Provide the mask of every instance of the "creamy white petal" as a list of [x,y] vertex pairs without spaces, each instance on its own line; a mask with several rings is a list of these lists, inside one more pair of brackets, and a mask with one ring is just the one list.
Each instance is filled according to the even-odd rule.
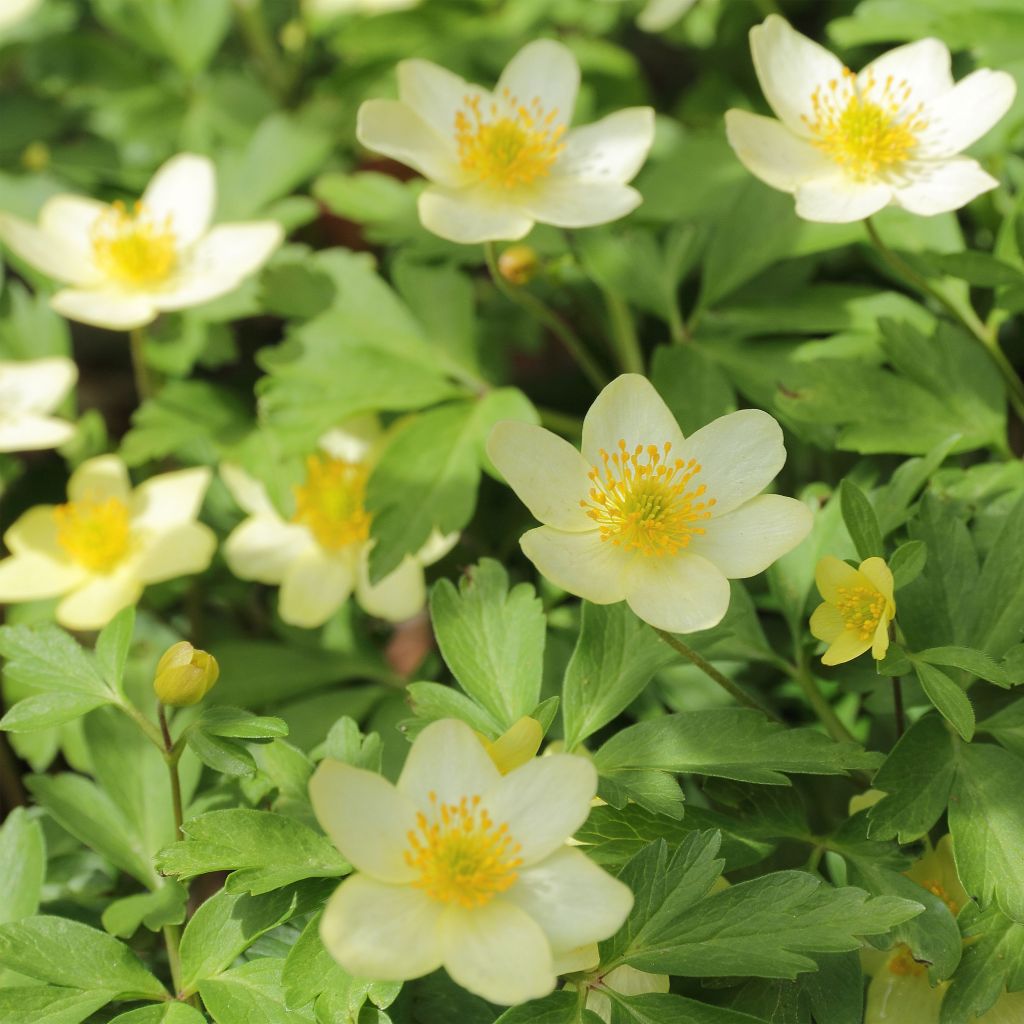
[[122,609],[138,601],[143,589],[128,564],[112,573],[104,575],[93,575],[83,584],[65,597],[56,608],[55,616],[58,623],[69,630],[93,630],[102,628]]
[[912,93],[910,103],[913,108],[920,103],[926,103],[953,88],[950,51],[943,42],[934,38],[926,38],[891,49],[865,66],[857,76],[858,87],[866,90],[870,82],[875,81],[875,91],[891,77],[894,83],[909,85]]
[[289,624],[306,628],[316,628],[324,624],[349,596],[355,584],[355,563],[350,553],[328,554],[318,547],[309,550],[289,564],[283,578],[279,596],[279,611],[282,619]]
[[400,101],[413,110],[435,132],[440,143],[447,148],[451,159],[456,160],[455,124],[456,112],[464,108],[467,97],[477,97],[483,103],[489,99],[489,94],[480,87],[467,82],[456,74],[434,63],[419,58],[400,61],[397,67],[397,73]]
[[80,585],[86,578],[86,571],[69,560],[58,560],[33,551],[24,551],[0,560],[0,604],[36,600],[53,597],[67,592]]
[[171,158],[156,171],[140,200],[149,214],[158,222],[168,218],[179,248],[184,249],[196,242],[208,229],[216,202],[216,177],[213,163],[206,157],[184,152]]
[[642,201],[640,193],[630,186],[613,182],[589,182],[566,177],[551,177],[538,183],[534,189],[522,197],[521,206],[536,221],[566,228],[584,227],[607,223],[627,215],[639,206]]
[[410,798],[418,808],[428,810],[432,807],[431,793],[442,803],[458,802],[464,796],[481,795],[492,787],[501,776],[479,739],[469,726],[459,720],[445,719],[430,723],[417,737],[408,755],[397,785],[399,790]]
[[374,99],[365,102],[359,107],[356,133],[359,141],[364,147],[392,158],[416,170],[427,178],[448,185],[457,184],[463,176],[457,163],[453,147],[442,140],[437,131],[407,104],[401,101]]
[[383,434],[379,419],[373,413],[347,419],[343,425],[330,429],[318,438],[318,446],[325,452],[333,457],[353,462],[362,462],[369,459],[373,451],[381,445]]
[[878,212],[889,204],[893,197],[893,189],[890,185],[879,182],[858,182],[846,176],[840,171],[836,171],[829,177],[816,178],[798,185],[796,192],[796,213],[805,220],[826,223],[848,223],[864,219]]
[[153,583],[202,572],[208,568],[217,546],[217,535],[204,523],[188,522],[162,529],[154,536],[146,539],[143,549],[139,554],[137,572],[139,579],[146,583]]
[[38,505],[27,510],[6,530],[3,536],[4,544],[11,553],[29,552],[43,554],[52,559],[62,562],[68,560],[68,556],[57,540],[57,526],[52,505]]
[[732,579],[747,578],[761,572],[799,544],[808,534],[813,524],[813,514],[807,505],[793,498],[770,494],[757,496],[725,515],[713,517],[703,524],[706,533],[693,537],[687,551],[705,558],[719,568],[726,577]]
[[421,222],[425,228],[447,240],[464,244],[476,244],[487,241],[520,239],[530,231],[535,222],[520,209],[496,200],[483,188],[450,189],[439,186],[428,187],[418,198],[418,209]]
[[600,964],[600,952],[597,943],[589,943],[583,946],[563,951],[553,950],[554,972],[559,975],[592,970]]
[[72,474],[68,483],[67,492],[69,500],[73,502],[85,500],[100,501],[113,498],[126,503],[130,500],[131,488],[127,468],[122,459],[115,455],[103,455],[84,461]]
[[442,917],[440,930],[444,966],[454,981],[472,993],[498,1005],[511,1005],[542,997],[552,991],[556,981],[551,953],[546,937],[538,924],[522,910],[509,902],[496,898],[486,905],[469,909],[451,905]]
[[793,133],[781,121],[735,109],[727,111],[725,117],[726,131],[729,143],[747,170],[773,188],[792,193],[801,184],[818,176],[834,174],[835,165],[809,142]]
[[308,529],[302,526],[285,522],[275,515],[252,515],[231,532],[223,547],[224,556],[232,573],[240,579],[253,580],[268,584],[280,584],[292,563],[307,554],[314,555],[317,549]]
[[524,553],[542,575],[566,591],[597,604],[611,604],[625,599],[629,584],[629,575],[635,558],[610,541],[603,541],[597,529],[584,533],[571,533],[544,526],[529,531],[520,538],[520,545]]
[[520,105],[528,105],[533,99],[540,99],[546,117],[554,114],[551,123],[557,125],[571,122],[580,80],[579,67],[573,54],[565,45],[550,39],[539,39],[526,44],[510,61],[503,71],[495,88],[495,95],[503,96],[506,91]]
[[654,139],[655,115],[651,107],[634,107],[617,111],[591,124],[570,130],[565,139],[565,147],[555,165],[553,174],[588,181],[624,183],[630,181],[638,172],[646,159]]
[[589,468],[579,451],[566,441],[549,431],[536,425],[517,421],[501,421],[494,426],[487,441],[487,453],[517,496],[537,520],[556,529],[572,532],[592,531],[595,525],[579,504],[589,494],[592,484],[588,476]]
[[722,571],[710,562],[696,555],[682,553],[671,557],[649,557],[637,559],[626,600],[629,606],[639,617],[653,626],[674,633],[689,633],[713,627],[725,616],[730,598],[729,584]]
[[922,142],[928,157],[953,155],[965,149],[988,132],[1008,111],[1016,95],[1016,82],[1011,75],[1003,71],[980,69],[967,76],[950,89],[932,100],[924,114],[928,126],[922,133]]
[[[511,835],[521,847],[520,855],[525,865],[532,865],[549,856],[577,831],[589,814],[591,802],[597,790],[597,774],[592,762],[580,756],[567,754],[554,754],[540,758],[535,758],[498,779],[483,795],[483,803],[489,810],[495,822],[507,824]],[[580,945],[587,937],[567,945]]]
[[0,452],[16,452],[54,448],[71,439],[76,431],[75,425],[64,420],[31,413],[24,413],[12,419],[0,419]]
[[771,14],[763,23],[750,30],[751,51],[756,73],[767,101],[773,110],[790,129],[800,135],[807,136],[809,132],[804,117],[813,120],[812,94],[817,86],[827,87],[830,80],[841,78],[844,66],[838,58],[822,46],[793,29],[784,18]]
[[67,194],[61,194],[52,197],[45,202],[40,210],[38,220],[40,229],[73,251],[86,264],[93,266],[92,233],[98,219],[112,209],[108,204],[87,197]]
[[671,443],[673,456],[679,455],[683,440],[683,435],[674,416],[649,380],[641,375],[629,373],[619,376],[602,390],[589,409],[584,420],[582,439],[582,456],[589,464],[600,468],[602,464],[601,449],[611,454],[618,450],[620,440],[625,441],[627,450],[632,451],[635,446],[655,444],[660,447],[666,442]]
[[670,27],[680,19],[696,4],[697,0],[649,0],[637,17],[636,22],[637,26],[644,31],[652,33],[659,32]]
[[20,361],[0,361],[0,389],[6,402],[13,398],[16,409],[43,413],[52,412],[64,399],[78,378],[77,367],[73,360],[59,356]]
[[146,528],[162,528],[187,522],[196,519],[211,478],[211,471],[206,467],[194,467],[154,476],[142,483],[133,493],[131,507],[133,524]]
[[423,565],[412,556],[407,556],[394,571],[375,584],[370,583],[367,554],[361,559],[356,585],[356,598],[361,607],[369,614],[393,622],[404,622],[423,610],[426,603],[426,586]]
[[894,190],[896,204],[915,214],[930,216],[958,209],[966,205],[979,195],[998,187],[999,182],[985,171],[975,160],[964,156],[946,160],[916,164],[907,169],[910,180],[908,184],[899,186]]
[[443,558],[456,546],[460,537],[460,533],[443,534],[435,529],[431,533],[423,547],[414,556],[417,562],[424,566],[432,565]]
[[406,863],[405,854],[408,849],[407,833],[416,825],[416,809],[411,800],[378,774],[328,759],[321,762],[310,780],[309,792],[318,821],[337,848],[358,870],[381,882],[406,884],[417,877],[417,870]]
[[417,888],[405,885],[391,885],[357,874],[345,880],[327,902],[320,925],[320,934],[324,945],[338,963],[352,975],[368,979],[401,981],[423,976],[441,966],[442,952],[439,924],[444,907]]
[[628,887],[599,867],[578,849],[563,847],[540,862],[521,871],[517,880],[504,897],[522,908],[541,926],[554,950],[569,950],[606,939],[619,930],[633,906],[633,895]]
[[80,285],[95,283],[100,277],[88,253],[79,246],[66,243],[60,238],[23,219],[7,213],[0,213],[0,240],[15,254],[40,271],[61,282]]
[[62,289],[54,294],[49,301],[52,309],[68,319],[112,330],[130,330],[147,325],[157,318],[158,311],[150,297],[120,291],[104,290]]
[[270,499],[264,484],[248,473],[241,466],[231,463],[222,463],[219,469],[221,479],[241,509],[251,515],[277,515],[276,509]]

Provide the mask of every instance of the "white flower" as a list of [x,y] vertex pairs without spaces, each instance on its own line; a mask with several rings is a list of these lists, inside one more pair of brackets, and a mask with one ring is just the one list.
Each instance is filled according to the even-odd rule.
[[5,532],[4,543],[12,554],[0,562],[0,602],[21,602],[65,595],[56,610],[56,620],[69,629],[88,630],[101,628],[121,609],[137,601],[145,585],[203,571],[209,565],[217,540],[210,528],[195,521],[211,476],[207,468],[194,468],[153,476],[132,491],[124,462],[115,455],[105,455],[85,461],[70,477],[66,505],[32,507]]
[[73,361],[64,357],[50,357],[25,361],[0,361],[0,452],[36,450],[57,447],[74,436],[75,425],[50,415],[64,399],[77,379],[77,367]]
[[283,227],[271,220],[209,226],[216,200],[215,172],[209,158],[182,153],[162,165],[133,209],[74,195],[56,195],[41,208],[38,226],[6,213],[0,213],[0,238],[14,253],[44,273],[69,286],[56,292],[50,302],[55,311],[70,319],[107,328],[126,330],[144,326],[163,312],[196,306],[233,290],[267,260],[283,239]]
[[636,20],[637,26],[643,30],[651,33],[660,32],[670,27],[678,21],[696,4],[697,0],[648,0]]
[[670,986],[669,975],[648,973],[625,965],[616,968],[596,980],[589,983],[587,989],[586,1008],[593,1011],[607,1024],[611,1024],[612,1014],[612,1000],[603,990],[608,989],[626,996],[654,993],[668,993]]
[[585,127],[569,130],[579,82],[579,68],[569,49],[551,39],[529,43],[509,62],[493,94],[426,60],[405,60],[398,65],[399,100],[369,100],[359,108],[357,135],[362,144],[413,167],[433,182],[419,198],[419,214],[424,227],[446,239],[463,243],[523,238],[536,221],[569,228],[605,223],[626,215],[641,202],[640,194],[627,185],[642,165],[654,137],[654,114],[650,108],[626,108]]
[[407,556],[394,571],[376,583],[370,583],[368,566],[371,518],[364,508],[364,493],[371,466],[372,431],[337,431],[320,438],[321,451],[306,458],[306,481],[295,488],[295,511],[288,521],[278,513],[262,484],[231,463],[221,466],[221,476],[240,507],[249,515],[225,541],[224,552],[229,568],[238,578],[280,585],[279,612],[285,623],[312,629],[325,623],[354,591],[358,603],[368,613],[397,623],[417,614],[427,602],[423,567],[441,559],[455,544],[458,535],[433,535],[416,555]]
[[303,7],[304,13],[310,16],[325,18],[343,14],[354,13],[373,15],[408,9],[418,6],[423,0],[304,0]]
[[346,970],[359,977],[399,981],[424,975],[443,966],[459,985],[494,1003],[512,1004],[547,995],[564,966],[561,954],[575,970],[581,946],[591,951],[589,966],[596,965],[596,943],[618,931],[634,902],[630,890],[565,842],[586,820],[598,781],[593,764],[580,756],[560,754],[536,758],[502,776],[470,728],[456,719],[430,723],[415,740],[396,787],[378,775],[329,760],[320,764],[309,785],[319,823],[358,872],[344,881],[327,904],[320,928],[325,947]]
[[977,70],[954,85],[948,48],[937,39],[925,39],[888,51],[855,75],[826,49],[792,29],[785,20],[775,14],[750,31],[753,60],[762,89],[779,121],[739,110],[726,112],[728,141],[749,171],[772,187],[795,194],[797,215],[811,221],[848,222],[864,219],[892,203],[922,216],[958,209],[998,184],[975,160],[957,155],[991,129],[1007,112],[1017,91],[1013,77],[1003,71]]
[[0,0],[0,33],[12,27],[29,17],[41,4],[43,0]]
[[593,603],[608,604],[625,600],[638,616],[657,628],[680,634],[710,628],[724,617],[730,598],[728,579],[754,576],[798,544],[810,530],[813,515],[803,503],[784,496],[760,494],[785,463],[782,429],[769,414],[747,409],[717,419],[685,440],[671,412],[646,378],[629,373],[616,379],[601,392],[585,417],[581,453],[554,434],[534,425],[504,421],[493,428],[487,447],[491,459],[532,514],[545,525],[524,534],[520,546],[540,572],[562,588]]

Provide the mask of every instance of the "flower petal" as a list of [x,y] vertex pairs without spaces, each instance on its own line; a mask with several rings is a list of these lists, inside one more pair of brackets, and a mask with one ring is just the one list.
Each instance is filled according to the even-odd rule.
[[7,529],[3,536],[4,545],[13,553],[30,552],[44,555],[57,561],[68,561],[67,554],[57,539],[57,527],[53,505],[38,505],[27,510]]
[[938,39],[926,38],[891,49],[865,66],[857,76],[858,86],[865,91],[871,81],[884,85],[888,78],[901,87],[905,82],[912,92],[910,103],[914,106],[920,103],[926,103],[952,89],[951,56],[948,47]]
[[597,943],[589,943],[583,946],[564,951],[553,951],[554,972],[559,975],[592,970],[600,964],[600,953]]
[[361,607],[369,614],[390,622],[404,622],[422,611],[426,603],[426,585],[422,564],[412,556],[407,556],[396,569],[375,584],[370,583],[368,563],[368,549],[364,549],[364,554],[360,561],[358,577],[356,583],[356,598]]
[[441,948],[439,924],[445,906],[434,901],[419,889],[406,885],[392,886],[358,874],[345,880],[327,902],[320,925],[320,935],[324,945],[336,961],[353,976],[378,980],[404,981],[430,973],[441,965]]
[[953,155],[962,151],[988,132],[1008,111],[1016,95],[1016,82],[1011,75],[1003,71],[980,69],[967,76],[946,92],[934,98],[928,106],[925,116],[928,125],[920,135],[928,157]]
[[53,411],[68,394],[78,377],[77,368],[73,360],[60,356],[20,361],[0,361],[0,389],[15,396],[16,409],[46,414]]
[[813,524],[813,513],[804,503],[789,497],[770,494],[755,497],[724,516],[714,516],[704,524],[705,534],[693,536],[687,551],[711,561],[730,579],[748,578],[766,569],[779,558],[797,546],[808,534]]
[[871,647],[872,657],[876,660],[882,660],[885,656],[890,644],[889,627],[889,617],[883,614],[880,618],[872,638]]
[[567,228],[584,227],[607,223],[626,216],[640,205],[643,197],[632,187],[614,182],[590,182],[562,176],[544,180],[531,192],[523,196],[522,207],[535,221]]
[[69,560],[59,560],[34,551],[22,551],[0,561],[0,603],[14,603],[54,597],[72,590],[83,582],[86,576],[85,570]]
[[133,567],[130,563],[107,575],[93,575],[81,586],[74,590],[58,604],[55,614],[58,623],[70,630],[94,630],[102,628],[122,609],[137,602],[144,589],[134,574]]
[[670,980],[668,975],[651,973],[638,970],[627,965],[623,965],[611,971],[603,977],[604,985],[623,995],[637,995],[649,993],[667,993],[670,988]]
[[528,914],[510,902],[498,898],[483,906],[467,909],[456,906],[449,907],[441,920],[442,962],[453,980],[469,991],[493,1003],[511,1005],[542,997],[552,991],[556,982],[550,948],[542,929]]
[[216,202],[216,177],[213,163],[206,157],[184,152],[169,159],[155,173],[140,200],[154,220],[161,221],[168,217],[179,248],[184,249],[196,242],[208,229]]
[[863,582],[858,571],[837,557],[830,555],[825,555],[818,562],[815,569],[815,579],[817,587],[824,601],[830,604],[836,604],[840,598],[839,589],[858,586]]
[[543,929],[553,950],[569,950],[610,937],[622,926],[633,905],[633,895],[629,888],[596,865],[578,849],[563,847],[540,862],[520,872],[518,879],[504,897],[524,909]]
[[73,502],[87,500],[100,502],[112,497],[128,504],[131,496],[131,487],[126,466],[122,459],[115,455],[103,455],[85,461],[73,472],[68,482],[67,491],[69,500]]
[[271,584],[281,583],[291,564],[307,553],[311,555],[316,552],[315,544],[306,528],[296,524],[286,523],[275,515],[255,515],[245,520],[231,532],[224,544],[223,552],[229,568],[237,578]]
[[568,125],[572,120],[580,79],[580,70],[574,55],[565,45],[550,39],[537,39],[523,46],[505,67],[495,88],[495,95],[503,95],[506,89],[517,105],[529,105],[532,100],[540,99],[545,117],[551,117],[551,125]]
[[147,325],[157,318],[158,312],[150,297],[105,289],[87,290],[71,288],[58,291],[50,299],[50,307],[62,316],[75,321],[113,330],[130,330]]
[[847,662],[859,656],[871,648],[872,644],[872,638],[863,639],[858,630],[844,628],[843,632],[833,641],[821,658],[822,664],[832,666]]
[[669,557],[643,557],[637,559],[627,596],[628,606],[642,619],[654,627],[674,633],[689,633],[713,627],[725,616],[730,600],[729,583],[719,568],[705,559],[693,554],[682,553]]
[[520,545],[525,555],[545,577],[568,592],[597,604],[613,604],[626,598],[629,575],[634,558],[609,541],[603,541],[597,529],[585,533],[560,531],[549,527],[541,527],[529,531],[520,538]]
[[823,602],[815,609],[810,618],[809,623],[810,631],[814,637],[828,644],[833,643],[846,629],[845,620],[835,605]]
[[[359,142],[366,148],[394,159],[414,169],[429,179],[448,185],[456,185],[463,177],[457,162],[453,147],[443,141],[436,130],[408,105],[401,101],[374,99],[364,102],[359,108],[356,132]],[[454,133],[454,119],[450,131]]]
[[283,578],[279,596],[279,612],[283,620],[289,624],[306,628],[318,628],[348,599],[355,583],[355,569],[354,560],[349,553],[343,552],[336,556],[330,555],[318,547],[308,550],[289,564]]
[[872,556],[865,560],[859,565],[858,570],[869,581],[871,585],[883,595],[887,602],[892,602],[894,598],[894,580],[893,575],[885,560],[877,556]]
[[188,522],[197,517],[211,478],[211,471],[206,467],[196,467],[153,476],[141,484],[132,495],[131,507],[133,524],[144,528],[159,529]]
[[487,441],[487,453],[508,484],[537,520],[556,529],[571,532],[592,531],[595,526],[580,505],[593,486],[588,476],[589,468],[580,453],[569,443],[546,429],[520,421],[501,421],[494,426]]
[[456,74],[432,62],[420,59],[409,59],[399,62],[397,69],[400,102],[412,109],[436,134],[441,144],[446,147],[451,160],[456,160],[457,152],[455,138],[456,112],[464,107],[467,98],[477,97],[482,103],[490,98],[486,90],[467,82]]
[[773,188],[792,193],[800,185],[818,176],[834,174],[835,165],[809,142],[795,134],[779,121],[737,109],[726,111],[725,119],[728,141],[747,170]]
[[630,181],[638,172],[646,159],[654,140],[655,116],[651,107],[633,107],[617,111],[591,124],[571,130],[565,138],[565,147],[553,168],[556,175],[586,181],[624,183]]
[[974,159],[959,157],[941,161],[916,163],[907,167],[908,184],[895,187],[894,194],[896,203],[903,208],[918,215],[928,216],[956,210],[966,205],[978,196],[998,186],[999,182],[985,171]]
[[662,445],[668,441],[677,455],[683,443],[683,435],[673,414],[648,379],[638,374],[622,374],[600,392],[585,416],[582,438],[582,455],[590,465],[600,468],[602,463],[601,449],[611,454],[617,451],[621,440],[625,441],[627,450],[632,450],[637,445]]
[[879,182],[858,182],[837,170],[832,176],[808,181],[797,186],[796,193],[796,213],[802,218],[809,221],[824,223],[848,223],[864,219],[876,213],[888,205],[893,198],[894,188],[888,184]]
[[54,448],[70,440],[76,433],[76,425],[64,420],[25,412],[13,419],[0,419],[0,452],[21,452]]
[[487,241],[520,239],[530,231],[534,222],[524,211],[504,203],[496,202],[484,189],[452,189],[435,186],[426,189],[418,198],[418,211],[423,226],[435,234],[450,241],[465,244],[475,244]]
[[[85,265],[93,266],[92,232],[98,219],[111,210],[110,205],[88,197],[66,194],[61,194],[52,197],[45,202],[40,210],[38,220],[40,229],[51,237],[63,247],[75,252]],[[93,276],[97,273],[94,267]]]
[[[900,955],[900,947],[874,975],[868,987],[864,1020],[865,1024],[938,1024],[946,986],[931,987],[925,970],[918,974],[908,973],[902,964],[896,964],[896,970],[889,970],[894,957]],[[990,1013],[985,1013],[985,1024],[997,1024]],[[904,956],[910,955],[905,950],[901,950]]]
[[379,774],[328,759],[321,762],[310,780],[309,792],[318,821],[340,852],[360,871],[379,881],[398,884],[410,882],[417,877],[417,870],[406,863],[404,854],[408,848],[407,834],[416,825],[416,809],[410,799]]
[[[496,823],[508,825],[509,833],[521,847],[520,855],[525,865],[531,865],[551,855],[583,824],[589,814],[591,801],[597,790],[597,773],[592,763],[584,757],[568,754],[553,754],[542,758],[535,758],[498,779],[483,795],[482,800]],[[585,936],[578,942],[571,942],[569,946],[578,945],[589,939]]]
[[444,534],[435,529],[431,533],[424,545],[414,556],[417,562],[424,566],[432,565],[444,558],[458,543],[460,536],[459,532]]
[[458,802],[463,796],[480,795],[490,789],[501,776],[483,745],[469,726],[455,719],[443,719],[430,724],[423,729],[412,745],[397,784],[399,791],[408,796],[418,808],[425,809],[432,806],[431,793],[442,803]]
[[80,285],[95,283],[101,278],[91,259],[91,255],[79,246],[74,246],[29,222],[10,214],[0,212],[0,240],[17,256],[50,277],[62,282]]
[[222,463],[219,469],[221,479],[240,508],[250,515],[278,515],[270,499],[264,484],[248,473],[241,466],[231,463]]
[[148,584],[204,572],[209,566],[217,546],[217,535],[205,524],[194,522],[186,522],[163,529],[148,539],[138,561],[137,573],[140,580]]

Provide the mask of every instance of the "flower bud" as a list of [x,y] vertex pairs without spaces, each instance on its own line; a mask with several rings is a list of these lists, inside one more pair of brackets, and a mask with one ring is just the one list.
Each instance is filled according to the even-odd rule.
[[529,717],[522,717],[493,742],[481,736],[485,748],[501,774],[506,774],[531,760],[537,753],[544,736],[543,728],[539,722]]
[[538,271],[540,263],[538,255],[532,247],[522,244],[511,246],[502,252],[498,260],[499,271],[504,279],[513,285],[520,286],[524,285],[530,281]]
[[154,679],[154,690],[158,698],[164,705],[182,707],[199,703],[212,688],[219,677],[219,667],[215,658],[207,652],[196,649],[186,641],[181,641],[168,648],[158,663]]

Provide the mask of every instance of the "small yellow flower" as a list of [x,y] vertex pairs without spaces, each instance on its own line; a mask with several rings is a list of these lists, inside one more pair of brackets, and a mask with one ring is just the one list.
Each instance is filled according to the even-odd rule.
[[219,666],[215,658],[207,652],[195,648],[188,641],[180,641],[167,649],[158,663],[155,673],[153,686],[157,697],[165,705],[179,707],[190,706],[200,702],[213,687],[219,677]]
[[522,286],[529,282],[535,275],[540,265],[538,254],[530,245],[518,244],[509,247],[502,252],[498,261],[499,270],[503,278],[513,285]]
[[893,576],[885,561],[878,557],[867,558],[856,570],[835,556],[825,556],[818,562],[815,575],[818,588],[824,600],[810,617],[810,628],[813,636],[831,645],[821,658],[824,665],[836,665],[852,660],[870,649],[876,661],[884,658],[889,645],[889,625],[896,613]]
[[905,874],[912,880],[943,900],[954,916],[958,915],[970,899],[959,878],[952,852],[952,838],[948,834],[941,837],[933,848],[929,845],[927,852],[913,864]]

